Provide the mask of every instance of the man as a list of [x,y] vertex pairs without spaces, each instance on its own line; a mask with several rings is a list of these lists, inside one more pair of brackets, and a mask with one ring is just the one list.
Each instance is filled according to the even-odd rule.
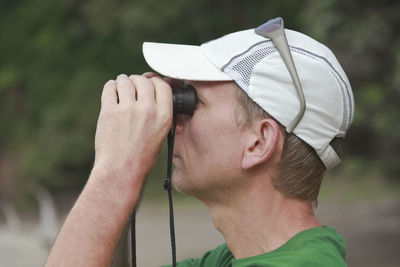
[[313,39],[295,31],[283,30],[283,22],[279,17],[251,30],[236,32],[198,46],[145,43],[143,49],[146,60],[153,69],[169,78],[164,80],[153,73],[129,76],[121,75],[114,81],[107,82],[102,92],[102,104],[97,127],[95,144],[96,150],[95,163],[87,184],[64,224],[49,256],[46,266],[106,266],[110,264],[114,250],[122,230],[138,200],[146,176],[154,165],[163,141],[171,127],[172,116],[171,87],[176,80],[183,80],[195,88],[199,100],[193,116],[178,116],[173,161],[174,165],[173,184],[178,191],[196,197],[205,203],[209,209],[215,226],[222,234],[227,243],[207,253],[200,259],[188,259],[177,266],[345,266],[345,247],[343,239],[333,228],[322,226],[314,214],[312,204],[316,202],[324,171],[340,163],[340,142],[352,122],[354,105],[350,85],[343,70],[330,50]]

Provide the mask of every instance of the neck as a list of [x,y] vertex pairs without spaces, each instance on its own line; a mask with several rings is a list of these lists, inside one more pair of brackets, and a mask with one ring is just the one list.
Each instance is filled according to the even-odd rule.
[[266,253],[271,251],[281,246],[298,233],[307,229],[314,227],[322,227],[314,214],[311,202],[302,200],[286,198],[273,187],[271,181],[265,178],[261,180],[263,184],[255,183],[245,188],[241,188],[241,192],[229,193],[229,198],[222,198],[218,201],[214,199],[212,202],[206,202],[212,216],[214,224],[222,234],[230,250],[236,259],[244,258]]

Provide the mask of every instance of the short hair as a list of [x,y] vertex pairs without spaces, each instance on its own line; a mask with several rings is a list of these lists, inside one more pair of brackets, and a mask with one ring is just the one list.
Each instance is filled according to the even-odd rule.
[[[277,166],[277,176],[272,178],[273,186],[286,197],[291,198],[295,198],[305,200],[309,200],[316,206],[321,184],[326,168],[312,147],[292,133],[287,133],[286,129],[277,121],[284,138],[284,144],[281,159]],[[236,84],[237,98],[239,104],[239,108],[235,110],[235,115],[238,126],[242,128],[248,125],[258,118],[270,118],[275,120],[272,116],[265,111],[256,103],[241,89]]]

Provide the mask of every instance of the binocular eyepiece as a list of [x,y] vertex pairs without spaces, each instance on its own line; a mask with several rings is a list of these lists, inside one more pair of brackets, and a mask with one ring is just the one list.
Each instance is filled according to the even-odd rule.
[[197,99],[196,92],[193,86],[189,85],[185,87],[177,87],[172,89],[173,97],[173,111],[174,115],[180,114],[183,115],[187,115],[192,116],[194,112],[197,103]]

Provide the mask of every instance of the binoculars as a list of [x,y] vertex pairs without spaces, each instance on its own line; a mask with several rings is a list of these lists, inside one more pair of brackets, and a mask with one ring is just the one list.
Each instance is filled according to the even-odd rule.
[[192,116],[194,112],[197,103],[197,99],[196,92],[193,86],[189,85],[188,86],[182,87],[177,87],[172,89],[173,97],[173,111],[174,115],[187,115]]

